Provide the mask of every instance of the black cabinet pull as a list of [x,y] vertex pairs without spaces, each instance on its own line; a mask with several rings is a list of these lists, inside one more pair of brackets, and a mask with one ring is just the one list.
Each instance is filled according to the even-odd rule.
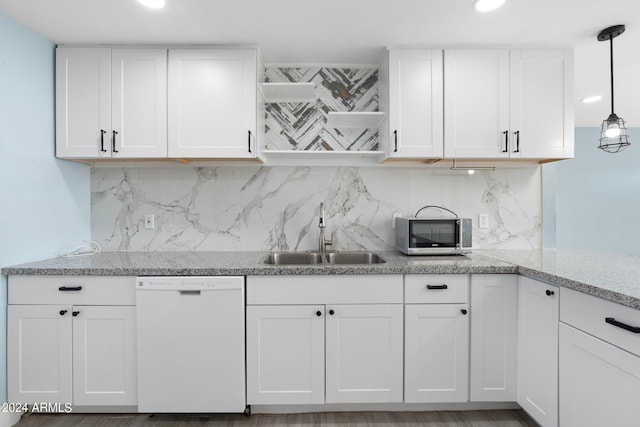
[[516,137],[516,150],[515,148],[514,153],[519,153],[519,138],[520,130],[514,132],[514,133]]
[[77,315],[81,312],[77,311],[73,311],[72,314],[73,317],[79,316]]
[[251,148],[251,138],[252,134],[250,130],[248,132],[248,152],[251,153],[252,153]]
[[618,321],[611,317],[607,317],[606,319],[605,317],[605,322],[614,326],[624,329],[633,333],[640,333],[640,327],[635,327]]
[[465,309],[461,309],[461,313],[464,315],[466,315],[468,311]]
[[101,152],[107,152],[107,151],[104,147],[104,135],[106,132],[105,130],[101,129],[101,138],[100,142],[101,146]]
[[396,130],[394,130],[394,143],[395,145],[394,152],[397,152],[398,150],[398,131]]
[[322,312],[321,311],[317,311],[316,314],[316,316],[320,317],[322,314]]
[[425,287],[429,290],[444,290],[448,289],[448,285],[444,284],[440,285],[428,285]]
[[336,312],[332,309],[328,311],[330,312],[329,313],[330,315],[334,315],[335,313]]
[[66,314],[68,310],[60,310],[59,313],[62,317],[64,315]]
[[550,290],[546,290],[545,292],[547,296],[551,296],[555,294],[555,292]]
[[113,130],[112,133],[112,151],[113,153],[117,153],[119,152],[116,148],[116,136],[118,133],[117,131]]
[[82,290],[82,286],[61,286],[60,288],[59,286],[59,291],[80,291]]
[[505,135],[505,147],[503,151],[501,152],[506,153],[508,152],[509,140],[509,132],[510,131],[506,130],[502,133]]

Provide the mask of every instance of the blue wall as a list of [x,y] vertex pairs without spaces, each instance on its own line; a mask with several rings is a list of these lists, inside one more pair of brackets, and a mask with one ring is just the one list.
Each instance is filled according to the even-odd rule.
[[640,169],[640,128],[634,128],[629,131],[630,147],[620,153],[610,154],[597,149],[600,128],[575,128],[575,158],[543,165],[543,176],[544,246],[549,248],[556,247],[560,249],[588,249],[640,255]]
[[[55,53],[53,44],[0,12],[0,204],[0,267],[8,265],[52,257],[90,238],[90,174],[87,166],[54,159],[55,134],[54,73]],[[6,401],[6,277],[2,276],[0,282],[0,402]]]

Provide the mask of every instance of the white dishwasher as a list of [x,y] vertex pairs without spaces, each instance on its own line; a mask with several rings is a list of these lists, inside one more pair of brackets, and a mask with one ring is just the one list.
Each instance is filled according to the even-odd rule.
[[245,352],[244,277],[228,276],[196,276],[168,277],[137,277],[136,283],[138,398],[138,412],[186,413],[247,412],[245,385]]

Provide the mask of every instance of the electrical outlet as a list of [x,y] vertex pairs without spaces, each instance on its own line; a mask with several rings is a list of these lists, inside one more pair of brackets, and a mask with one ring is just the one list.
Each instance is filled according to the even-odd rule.
[[154,214],[145,214],[144,217],[144,225],[145,229],[149,229],[151,230],[155,228]]
[[489,228],[489,219],[488,214],[479,214],[478,217],[479,221],[478,222],[478,228],[482,229],[486,229]]

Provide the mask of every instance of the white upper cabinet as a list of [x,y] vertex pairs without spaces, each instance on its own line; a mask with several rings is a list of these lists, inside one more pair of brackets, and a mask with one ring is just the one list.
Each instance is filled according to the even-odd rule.
[[56,156],[64,158],[91,158],[110,157],[111,115],[111,48],[57,48],[56,53]]
[[444,156],[450,158],[493,158],[508,157],[507,141],[509,128],[509,50],[446,50],[444,62],[445,88],[445,119],[445,141]]
[[111,147],[113,157],[144,158],[167,157],[167,53],[165,49],[112,49],[112,124]]
[[472,50],[445,50],[444,69],[445,140],[444,153],[445,158],[490,158],[545,159],[573,157],[573,53],[568,50],[489,50],[476,49]]
[[169,135],[168,152],[170,158],[256,158],[257,116],[257,51],[248,49],[169,49],[169,73],[168,94],[169,98],[168,119],[168,131]]
[[388,124],[381,133],[383,145],[388,147],[388,157],[393,158],[443,158],[443,105],[442,50],[414,49],[390,49],[388,53],[386,63],[381,67],[380,80],[381,107],[388,108]]
[[63,48],[56,50],[56,156],[63,158],[81,158],[92,159],[118,157],[123,158],[149,158],[166,157],[166,108],[166,49]]
[[510,52],[511,87],[510,92],[510,156],[518,158],[572,158],[574,153],[573,66],[573,52],[569,50],[519,50]]

